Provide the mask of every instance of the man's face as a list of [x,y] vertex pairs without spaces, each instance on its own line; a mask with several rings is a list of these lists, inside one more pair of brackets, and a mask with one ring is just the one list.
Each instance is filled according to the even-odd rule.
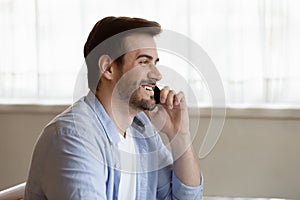
[[135,111],[150,110],[155,109],[154,91],[155,83],[161,79],[161,75],[156,66],[157,61],[158,63],[158,57],[155,42],[152,36],[144,34],[135,34],[127,37],[125,41],[126,46],[128,50],[123,59],[123,65],[121,68],[119,83],[117,86],[117,91],[120,98],[125,101],[129,102],[129,107]]

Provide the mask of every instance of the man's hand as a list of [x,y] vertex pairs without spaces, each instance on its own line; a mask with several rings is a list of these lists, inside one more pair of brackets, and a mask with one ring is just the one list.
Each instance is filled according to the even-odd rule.
[[146,113],[155,127],[159,128],[163,132],[167,134],[170,141],[178,134],[189,134],[189,121],[187,107],[185,98],[183,92],[176,93],[167,86],[160,90],[160,104],[157,105],[157,109],[153,111],[147,111]]

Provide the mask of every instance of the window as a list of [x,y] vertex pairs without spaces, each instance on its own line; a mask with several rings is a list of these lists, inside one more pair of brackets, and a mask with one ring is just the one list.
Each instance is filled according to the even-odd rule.
[[[0,103],[20,103],[57,104],[72,103],[74,96],[74,88],[77,83],[78,72],[84,68],[83,46],[90,30],[96,21],[106,16],[112,15],[119,16],[135,16],[158,21],[164,29],[176,31],[187,36],[201,46],[207,53],[214,63],[221,77],[224,86],[227,106],[239,106],[300,107],[300,70],[299,66],[300,34],[300,3],[296,0],[262,0],[258,1],[250,0],[215,0],[161,1],[157,0],[146,2],[136,0],[129,2],[118,0],[107,1],[97,0],[54,0],[50,1],[38,0],[1,0],[0,5],[0,50],[1,54],[0,65]],[[183,75],[197,96],[197,105],[210,105],[209,90],[206,86],[204,77],[198,76],[188,67],[182,68],[178,67],[178,74]],[[175,65],[181,62],[187,67],[189,65],[182,60],[177,62],[165,55],[160,62],[164,65]],[[167,53],[161,52],[162,56]]]

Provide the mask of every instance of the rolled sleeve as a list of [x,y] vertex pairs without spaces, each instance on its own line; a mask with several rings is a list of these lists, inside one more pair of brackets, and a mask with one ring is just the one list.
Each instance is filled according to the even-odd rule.
[[197,200],[202,199],[203,189],[203,177],[201,173],[201,183],[200,185],[195,187],[189,186],[186,185],[179,180],[176,176],[174,172],[172,174],[172,191],[174,199],[187,200]]

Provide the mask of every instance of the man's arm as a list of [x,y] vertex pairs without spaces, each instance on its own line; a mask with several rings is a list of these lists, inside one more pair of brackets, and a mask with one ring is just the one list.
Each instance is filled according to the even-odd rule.
[[[203,184],[196,186],[189,186],[185,184],[180,180],[179,179],[175,173],[175,169],[174,171],[175,164],[171,165],[169,165],[162,168],[158,171],[158,178],[157,199],[179,199],[181,200],[185,199],[189,200],[192,199],[202,199],[203,188]],[[159,153],[160,153],[160,157],[165,164],[166,159],[167,160],[171,160],[167,163],[172,163],[171,159],[172,155],[171,154],[164,145],[160,138],[159,134],[158,137],[158,146],[160,150]]]
[[[153,124],[157,127],[162,127],[161,130],[163,132],[168,136],[172,150],[172,154],[174,162],[173,168],[176,181],[178,177],[178,181],[188,187],[197,187],[202,184],[200,168],[199,160],[196,156],[193,149],[192,142],[190,137],[189,128],[189,121],[187,108],[184,96],[185,95],[181,92],[177,94],[173,91],[168,88],[169,87],[165,87],[161,90],[160,97],[160,102],[161,102],[156,111],[150,112],[147,113],[151,120]],[[175,191],[171,191],[174,193]]]
[[53,126],[47,128],[36,145],[31,166],[31,176],[33,176],[33,180],[39,180],[38,182],[34,181],[29,181],[28,186],[27,195],[25,195],[25,199],[32,199],[30,193],[34,194],[37,186],[42,188],[44,195],[48,200],[67,199],[72,199],[76,200],[83,199],[106,199],[105,168],[99,157],[98,158],[90,152],[88,147],[83,144],[83,140],[87,138],[81,138],[74,130],[66,128],[58,130]]
[[175,174],[181,182],[188,186],[199,186],[201,183],[200,161],[199,160],[196,156],[193,148],[189,133],[185,134],[178,134],[175,139],[170,140],[171,143],[172,153],[174,161],[174,170]]

